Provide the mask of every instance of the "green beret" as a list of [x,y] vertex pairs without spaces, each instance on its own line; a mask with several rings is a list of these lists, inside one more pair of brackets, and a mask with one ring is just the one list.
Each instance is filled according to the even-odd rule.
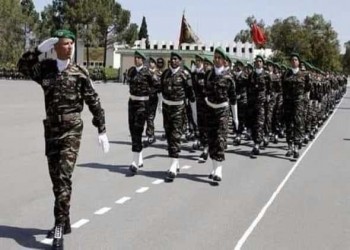
[[268,65],[272,65],[275,66],[275,63],[274,62],[270,60],[266,60],[266,64]]
[[218,53],[219,54],[225,59],[226,59],[226,54],[223,48],[221,47],[217,47],[216,49],[215,47],[214,53]]
[[244,63],[240,60],[236,60],[235,65],[238,66],[239,65],[244,66]]
[[287,66],[283,64],[280,65],[280,66],[282,70],[287,70]]
[[247,67],[249,67],[253,69],[254,68],[253,64],[248,62],[246,66]]
[[146,60],[146,58],[145,54],[144,54],[141,52],[137,50],[135,50],[134,57],[139,57],[143,59],[144,60]]
[[191,69],[186,65],[184,64],[183,66],[184,70],[189,71],[187,72],[191,73]]
[[197,59],[203,61],[204,61],[204,59],[202,55],[198,54],[195,55],[195,59]]
[[265,62],[265,61],[262,55],[258,55],[254,58],[256,59],[254,60],[261,59],[264,64]]
[[53,33],[53,37],[62,38],[69,38],[73,40],[74,41],[75,41],[75,37],[74,33],[69,30],[63,29],[59,29],[61,30],[58,30]]
[[277,63],[274,64],[275,68],[276,68],[280,70],[281,69],[281,65]]
[[173,53],[172,51],[170,57],[173,58],[171,57],[176,57],[180,60],[182,60],[182,58],[180,54],[176,52],[173,51]]
[[153,57],[149,57],[149,62],[151,62],[156,63],[156,59]]
[[290,54],[290,59],[294,58],[292,57],[297,57],[300,62],[300,57],[299,53],[294,52]]
[[213,63],[211,59],[207,56],[204,56],[204,62],[206,62],[211,65],[213,65]]

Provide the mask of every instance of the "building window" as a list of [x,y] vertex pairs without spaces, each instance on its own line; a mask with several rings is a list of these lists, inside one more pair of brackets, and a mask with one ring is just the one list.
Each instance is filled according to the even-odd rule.
[[198,46],[196,46],[195,45],[194,50],[198,51]]
[[245,53],[245,48],[242,48],[242,53]]
[[155,51],[156,50],[158,49],[158,45],[156,43],[154,46]]
[[214,47],[212,45],[210,48],[211,53],[212,52],[214,51]]
[[202,46],[202,50],[205,51],[206,49],[206,47],[204,46]]
[[166,49],[166,45],[162,45],[162,49]]
[[251,48],[249,48],[249,53],[253,53],[253,49]]
[[185,48],[185,50],[190,50],[190,46],[188,44]]
[[170,50],[173,50],[174,49],[174,45],[170,45]]
[[235,46],[233,49],[234,54],[235,53],[237,53],[237,48]]
[[229,47],[226,47],[226,52],[229,53],[230,52]]

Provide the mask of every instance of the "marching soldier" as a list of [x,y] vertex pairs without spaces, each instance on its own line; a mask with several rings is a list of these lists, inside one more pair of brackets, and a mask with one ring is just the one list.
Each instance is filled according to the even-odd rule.
[[269,74],[264,69],[264,60],[261,55],[257,55],[255,59],[255,69],[249,78],[249,82],[250,94],[252,109],[252,120],[253,118],[252,127],[252,138],[254,142],[254,146],[251,153],[251,157],[255,157],[260,154],[260,146],[264,139],[265,112],[265,105],[269,100],[270,96],[271,82],[271,78]]
[[160,108],[159,89],[161,73],[162,73],[160,69],[157,68],[155,58],[151,57],[149,59],[149,69],[155,83],[150,86],[149,107],[149,111],[147,119],[146,133],[147,139],[144,144],[147,146],[152,144],[156,141],[155,134],[155,129],[154,122],[156,114],[157,108],[157,107]]
[[[98,139],[105,153],[109,151],[109,142],[106,134],[105,119],[105,113],[101,106],[100,100],[89,77],[88,71],[84,68],[71,62],[71,58],[73,54],[75,38],[74,34],[67,30],[59,30],[54,33],[54,37],[48,39],[43,42],[33,51],[29,51],[24,53],[18,63],[18,67],[20,72],[38,83],[43,88],[45,100],[46,118],[44,124],[46,151],[50,175],[53,186],[53,191],[55,198],[54,208],[55,224],[54,228],[48,233],[47,237],[53,238],[53,249],[63,249],[63,234],[67,234],[71,232],[69,213],[72,188],[72,183],[71,178],[78,154],[79,150],[83,127],[83,122],[80,115],[83,109],[84,102],[87,104],[93,116],[92,123],[98,130]],[[52,49],[53,47],[56,51],[57,59],[46,59],[39,62],[39,55]]]
[[286,126],[286,137],[288,145],[288,149],[286,155],[288,157],[293,156],[293,158],[298,158],[304,133],[304,120],[303,118],[305,105],[304,104],[304,99],[306,94],[310,91],[309,78],[307,73],[300,70],[299,66],[300,62],[300,58],[297,53],[293,53],[290,57],[291,63],[291,69],[288,69],[283,77],[282,83],[283,89],[283,95],[284,117],[285,122]]
[[171,52],[169,68],[164,71],[161,77],[161,89],[163,105],[162,112],[163,110],[163,121],[168,147],[168,152],[171,162],[169,170],[166,179],[170,181],[175,178],[180,168],[178,156],[179,157],[181,138],[183,130],[183,126],[185,117],[185,98],[189,99],[192,111],[195,111],[195,97],[192,84],[182,67],[180,67],[182,58],[177,52]]
[[147,121],[149,109],[149,99],[152,94],[151,89],[155,89],[154,92],[158,92],[159,85],[155,84],[154,79],[151,72],[148,67],[144,66],[144,61],[146,60],[146,56],[142,53],[138,51],[135,51],[134,56],[134,60],[135,66],[131,67],[128,72],[128,82],[130,90],[130,97],[128,102],[129,126],[132,142],[133,160],[129,168],[132,173],[135,174],[139,168],[143,167],[142,144],[142,135],[146,121]]
[[228,119],[228,115],[230,104],[232,105],[231,107],[233,115],[233,121],[238,128],[237,109],[235,83],[230,73],[224,68],[226,54],[222,48],[219,47],[214,50],[214,65],[213,69],[207,72],[205,79],[205,86],[206,96],[205,100],[207,105],[206,119],[208,126],[208,135],[209,155],[212,160],[212,170],[209,176],[211,178],[215,181],[222,181],[222,163],[225,159],[225,154],[224,154],[227,135]]

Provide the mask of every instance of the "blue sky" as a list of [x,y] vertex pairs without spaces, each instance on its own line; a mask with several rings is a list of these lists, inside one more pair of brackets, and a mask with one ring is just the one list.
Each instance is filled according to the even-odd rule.
[[[147,22],[149,35],[151,40],[168,41],[177,41],[179,37],[181,17],[184,10],[187,19],[196,33],[202,41],[208,42],[225,41],[232,41],[235,35],[242,29],[246,29],[245,18],[253,14],[258,20],[263,19],[266,25],[271,25],[275,19],[279,18],[283,19],[289,16],[295,16],[302,21],[306,16],[310,16],[315,13],[322,14],[326,21],[331,21],[333,27],[338,34],[338,38],[342,48],[344,43],[350,40],[350,17],[349,13],[350,7],[350,0],[305,0],[301,1],[283,0],[249,0],[243,1],[223,0],[134,0],[119,0],[123,8],[131,11],[131,21],[140,25],[144,15]],[[41,11],[46,5],[51,3],[51,0],[33,0],[37,10]]]

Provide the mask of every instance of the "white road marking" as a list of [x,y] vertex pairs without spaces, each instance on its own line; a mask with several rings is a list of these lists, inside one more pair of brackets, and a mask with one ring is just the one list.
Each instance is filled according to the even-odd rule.
[[136,190],[136,193],[142,193],[146,192],[149,188],[150,187],[141,187],[143,188],[138,188],[140,189]]
[[46,238],[43,240],[39,242],[43,243],[41,244],[52,245],[53,241],[52,237],[51,239]]
[[180,169],[189,169],[193,166],[185,165]]
[[122,198],[116,201],[115,203],[118,204],[122,204],[131,199],[131,197],[122,197]]
[[164,182],[164,180],[160,179],[158,179],[154,181],[153,180],[152,184],[156,185],[160,184]]
[[98,215],[102,215],[106,213],[110,210],[112,209],[109,207],[104,207],[100,209],[95,212],[94,214]]
[[252,233],[265,214],[268,209],[272,204],[284,186],[291,176],[295,171],[299,165],[303,158],[312,146],[317,140],[333,117],[336,112],[336,111],[344,99],[344,96],[342,100],[338,105],[336,109],[335,109],[333,113],[328,119],[313,141],[311,142],[302,154],[283,180],[279,185],[276,190],[268,201],[260,211],[256,218],[254,220],[237,243],[234,249],[235,250],[240,250],[248,238]]
[[78,221],[72,225],[70,226],[73,228],[78,228],[89,222],[89,220],[87,219],[82,219]]

